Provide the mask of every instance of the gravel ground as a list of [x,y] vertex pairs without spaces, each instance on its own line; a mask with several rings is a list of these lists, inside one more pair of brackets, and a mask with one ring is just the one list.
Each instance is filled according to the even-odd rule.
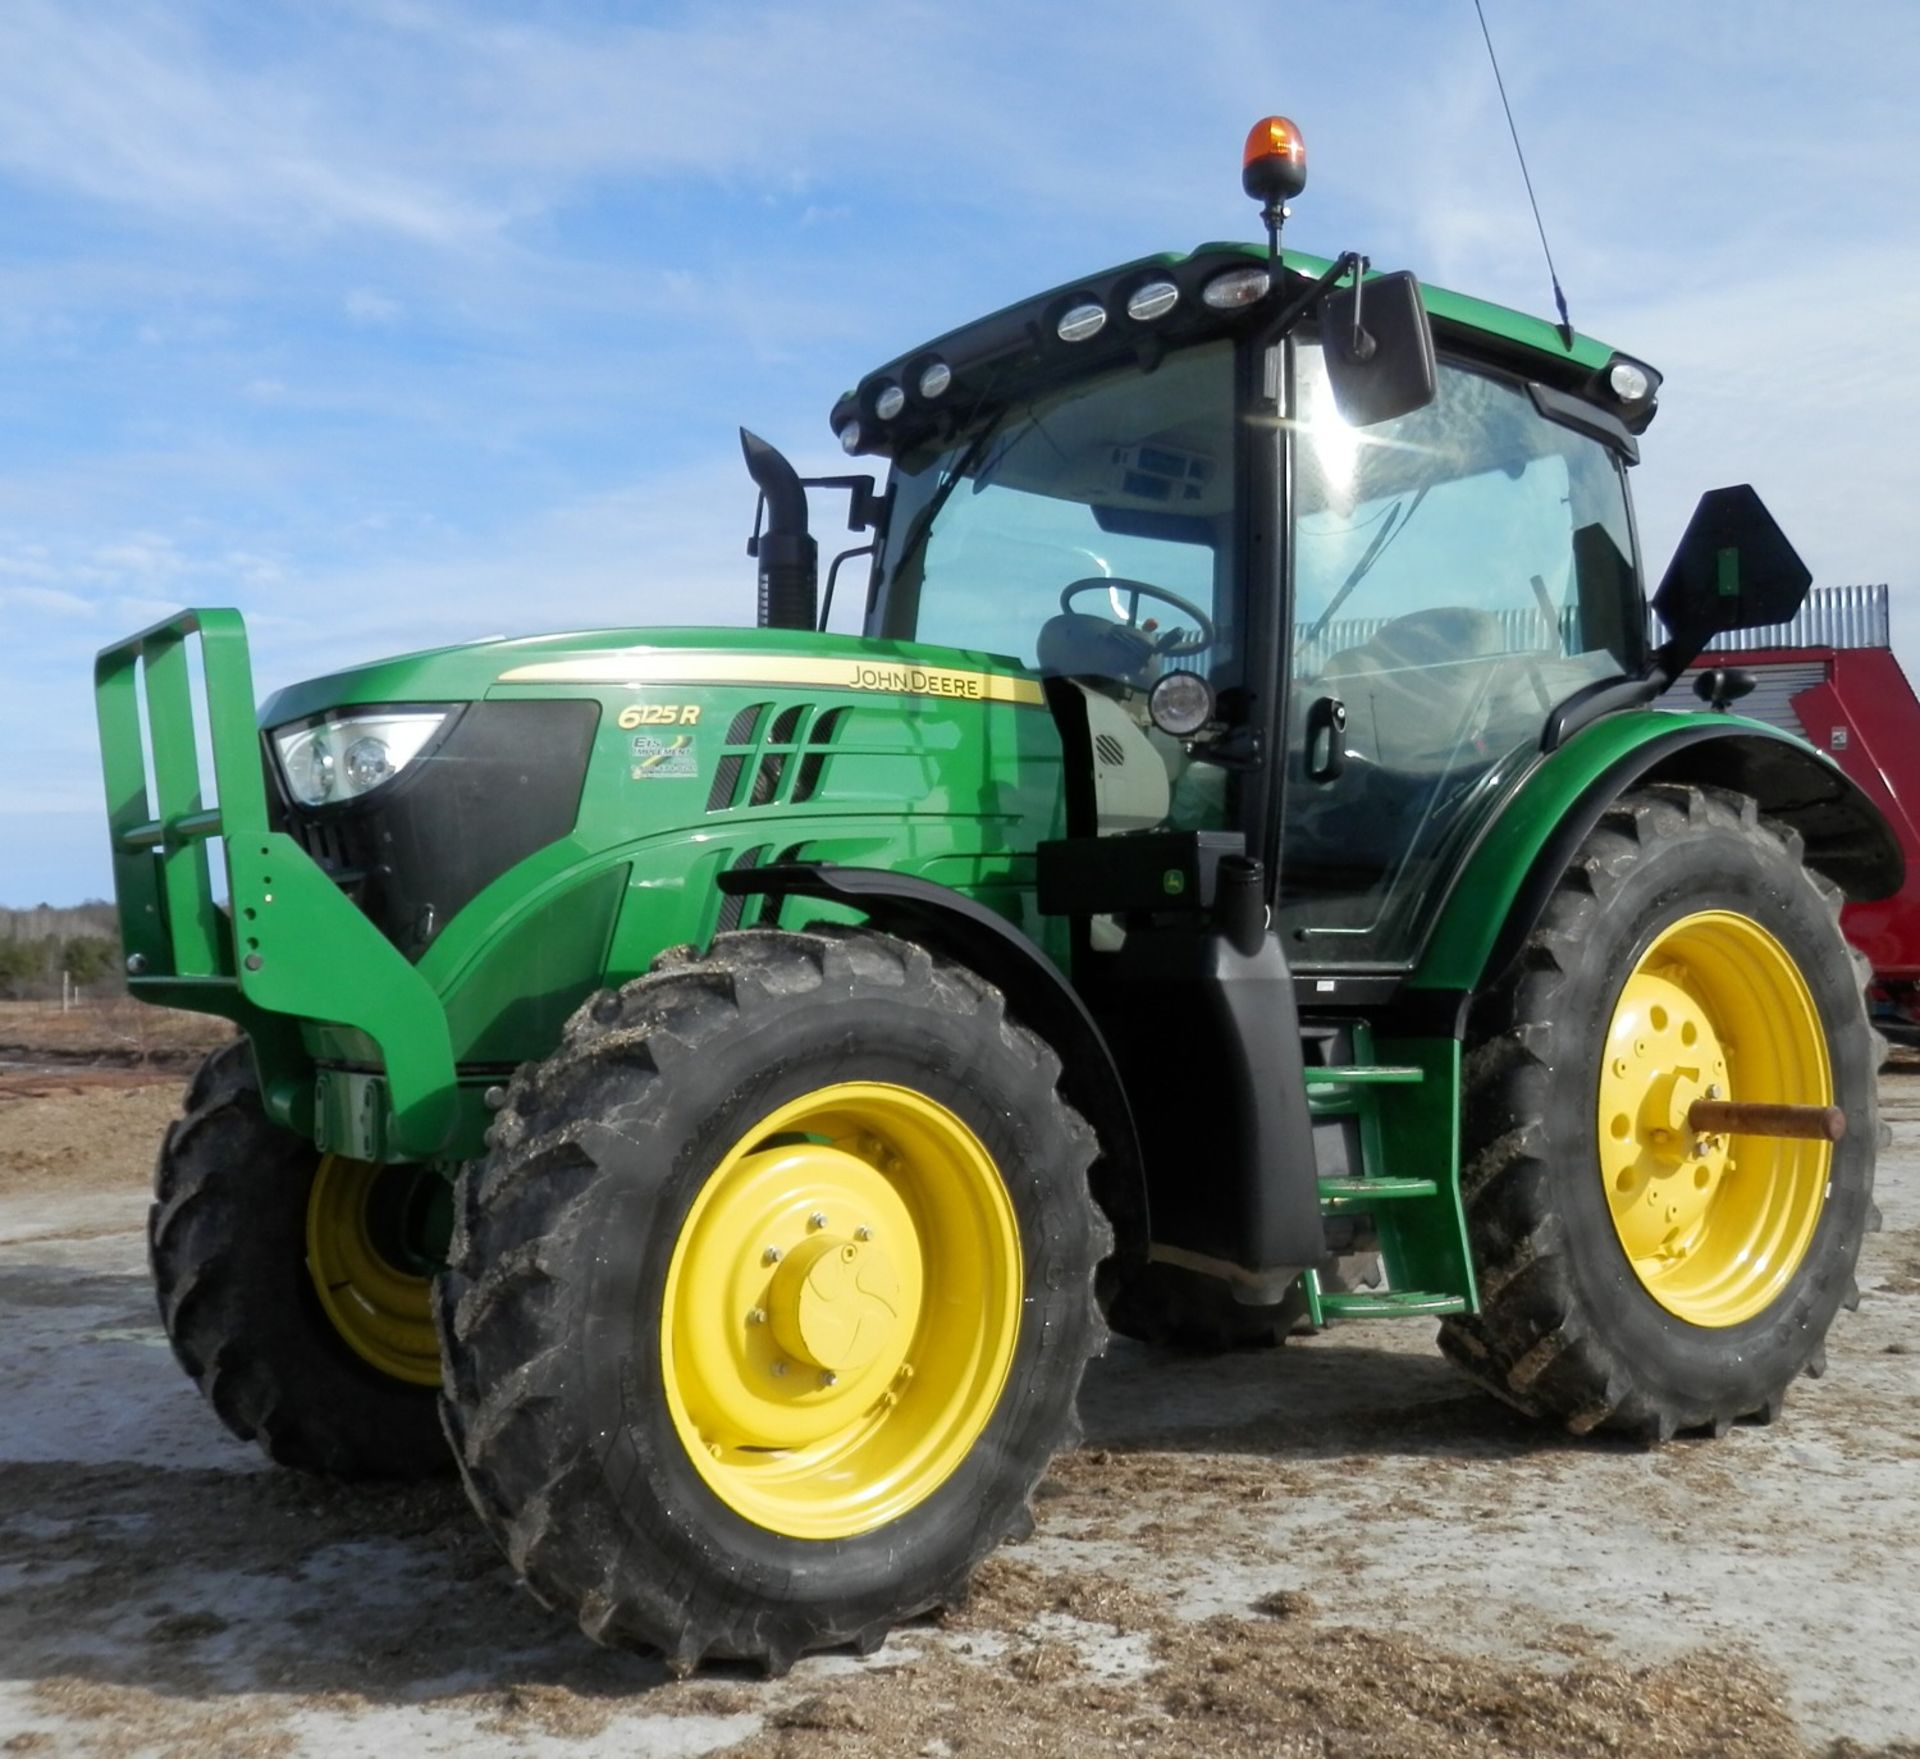
[[1863,1307],[1835,1328],[1828,1377],[1799,1385],[1780,1424],[1650,1451],[1545,1434],[1464,1385],[1417,1323],[1350,1325],[1302,1346],[1199,1362],[1120,1343],[1088,1380],[1087,1440],[1043,1485],[1036,1537],[990,1563],[970,1609],[899,1633],[875,1658],[813,1657],[776,1684],[724,1669],[672,1683],[652,1659],[601,1653],[529,1599],[476,1532],[456,1487],[357,1491],[271,1470],[221,1430],[170,1359],[154,1319],[140,1235],[146,1166],[178,1085],[39,1084],[0,1099],[0,1751],[110,1759],[417,1753],[864,1755],[1102,1754],[1129,1748],[1225,1755],[1897,1755],[1920,1759],[1920,1402],[1920,1068],[1886,1077],[1894,1146],[1880,1174],[1886,1224],[1862,1264]]

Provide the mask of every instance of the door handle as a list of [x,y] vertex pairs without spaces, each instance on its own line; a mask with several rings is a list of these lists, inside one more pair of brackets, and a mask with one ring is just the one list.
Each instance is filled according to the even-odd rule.
[[1305,774],[1310,781],[1323,782],[1335,779],[1344,772],[1347,756],[1345,737],[1347,714],[1345,702],[1333,696],[1316,699],[1307,712],[1305,728]]

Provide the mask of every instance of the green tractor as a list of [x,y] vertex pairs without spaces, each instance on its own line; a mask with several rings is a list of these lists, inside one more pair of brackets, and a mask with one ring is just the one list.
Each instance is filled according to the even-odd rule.
[[[458,1468],[481,1518],[535,1594],[603,1642],[783,1667],[809,1649],[876,1646],[896,1622],[960,1596],[983,1556],[1018,1535],[1109,1325],[1164,1343],[1217,1348],[1350,1318],[1437,1317],[1443,1350],[1486,1389],[1546,1422],[1655,1440],[1774,1416],[1796,1375],[1817,1372],[1872,1211],[1878,1051],[1838,908],[1900,883],[1899,850],[1871,803],[1821,754],[1727,710],[1741,679],[1711,672],[1699,713],[1648,706],[1716,633],[1790,616],[1808,576],[1749,488],[1706,495],[1656,593],[1645,594],[1626,477],[1659,389],[1653,369],[1586,337],[1344,257],[1280,254],[1282,205],[1305,181],[1297,133],[1271,118],[1251,137],[1243,182],[1264,203],[1268,240],[1137,260],[1020,302],[887,362],[834,406],[839,440],[886,473],[804,481],[775,449],[742,435],[760,501],[758,627],[624,630],[491,640],[371,664],[255,699],[240,616],[189,611],[101,654],[96,684],[129,985],[146,1000],[230,1017],[241,1036],[202,1068],[159,1153],[150,1254],[172,1349],[229,1429],[291,1467],[402,1479]],[[807,491],[846,494],[852,556],[868,558],[863,634],[826,634]]]

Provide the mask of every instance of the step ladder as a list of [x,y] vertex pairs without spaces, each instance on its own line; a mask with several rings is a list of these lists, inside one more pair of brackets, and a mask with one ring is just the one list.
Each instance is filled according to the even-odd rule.
[[1355,1119],[1358,1127],[1360,1169],[1317,1181],[1323,1214],[1331,1216],[1363,1213],[1372,1216],[1390,1286],[1378,1291],[1325,1290],[1314,1270],[1303,1277],[1310,1318],[1317,1325],[1340,1319],[1439,1316],[1468,1312],[1478,1305],[1457,1179],[1460,1046],[1452,1039],[1401,1040],[1378,1048],[1393,1060],[1377,1060],[1372,1030],[1365,1022],[1351,1027],[1354,1063],[1308,1066],[1304,1072],[1311,1117]]

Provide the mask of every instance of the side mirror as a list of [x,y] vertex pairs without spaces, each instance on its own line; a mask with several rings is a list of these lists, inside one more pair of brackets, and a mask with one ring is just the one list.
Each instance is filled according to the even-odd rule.
[[1730,630],[1762,627],[1789,622],[1800,610],[1811,583],[1811,575],[1751,486],[1739,485],[1708,491],[1699,501],[1651,604],[1670,635],[1656,659],[1668,678],[1675,677],[1717,635]]
[[1323,358],[1336,408],[1349,426],[1364,427],[1391,420],[1429,405],[1436,395],[1435,353],[1431,327],[1415,276],[1404,271],[1380,276],[1331,293],[1322,302],[1320,324]]

